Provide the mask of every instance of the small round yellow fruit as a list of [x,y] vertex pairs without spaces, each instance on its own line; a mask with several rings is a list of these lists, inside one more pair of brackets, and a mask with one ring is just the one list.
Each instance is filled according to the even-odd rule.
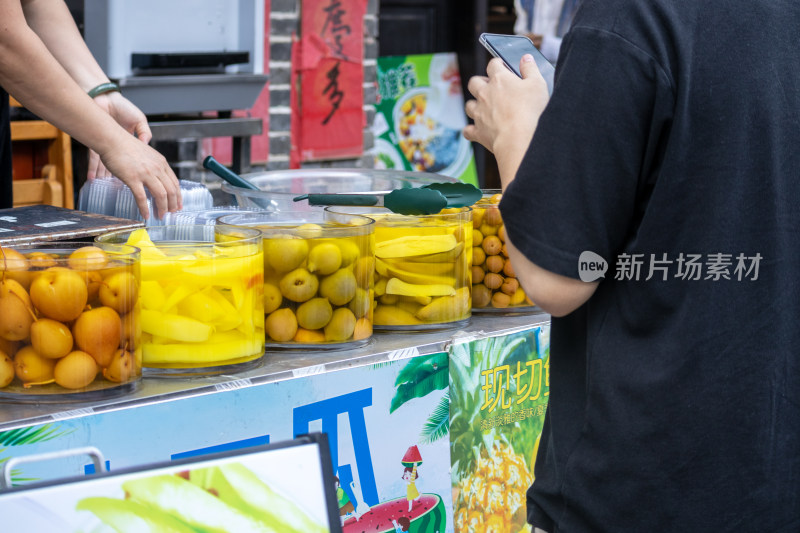
[[291,309],[287,308],[283,308],[275,311],[266,317],[265,324],[266,334],[274,341],[279,342],[287,342],[292,340],[297,333],[298,323],[295,315]]
[[3,388],[11,384],[15,377],[15,370],[13,360],[8,354],[3,351],[0,351],[0,388]]
[[92,356],[85,352],[77,350],[71,352],[56,362],[54,369],[54,377],[56,384],[68,389],[81,389],[86,387],[93,382],[98,372],[98,368],[96,362]]
[[73,320],[81,314],[88,300],[88,292],[87,285],[83,278],[75,271],[60,267],[52,267],[40,273],[31,284],[30,295],[33,304],[44,316],[60,322],[68,322]]
[[68,259],[68,264],[72,269],[79,270],[98,270],[104,268],[108,265],[108,257],[105,251],[98,247],[94,246],[86,246],[77,249],[72,252]]
[[36,351],[42,356],[51,359],[58,359],[67,355],[72,351],[73,343],[73,337],[69,328],[60,322],[45,318],[41,318],[32,324],[30,329],[31,343]]
[[25,346],[18,351],[14,358],[14,364],[16,376],[25,384],[30,383],[38,383],[50,381],[54,379],[53,374],[56,360],[45,358],[38,354],[32,346]]

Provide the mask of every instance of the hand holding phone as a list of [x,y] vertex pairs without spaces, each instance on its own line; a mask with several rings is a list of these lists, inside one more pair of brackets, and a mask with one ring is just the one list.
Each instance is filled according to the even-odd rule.
[[479,39],[480,43],[495,57],[499,57],[507,67],[522,78],[519,66],[522,55],[531,54],[548,87],[548,92],[552,95],[553,81],[555,69],[528,37],[521,35],[507,35],[487,33],[482,33]]

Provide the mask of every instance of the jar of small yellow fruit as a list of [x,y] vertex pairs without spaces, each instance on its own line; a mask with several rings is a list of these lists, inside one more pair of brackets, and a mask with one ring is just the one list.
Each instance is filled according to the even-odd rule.
[[427,215],[402,215],[381,207],[332,206],[326,208],[326,212],[356,214],[375,219],[374,304],[373,318],[376,329],[385,331],[406,330],[419,331],[460,327],[468,323],[471,316],[470,273],[470,247],[466,244],[472,242],[471,208],[467,207],[442,209],[439,213]]
[[131,391],[141,376],[142,356],[139,304],[140,273],[138,248],[125,245],[60,242],[56,243],[26,244],[0,248],[0,396],[33,401],[62,401],[66,397],[83,400]]
[[266,336],[266,348],[350,348],[366,344],[373,333],[374,221],[366,217],[328,213],[321,211],[285,211],[281,212],[246,212],[222,216],[217,221],[217,226],[250,227],[262,231],[264,252],[264,320]]
[[483,190],[483,198],[473,206],[472,259],[472,308],[474,312],[526,312],[535,310],[535,305],[525,293],[520,285],[508,256],[506,245],[506,230],[498,207],[501,197],[500,190]]
[[142,342],[142,362],[146,375],[177,376],[199,374],[210,374],[243,370],[255,364],[264,355],[263,290],[263,255],[260,231],[254,229],[219,227],[212,225],[166,225],[107,233],[94,238],[99,243],[125,243],[141,249],[141,286],[140,295]]

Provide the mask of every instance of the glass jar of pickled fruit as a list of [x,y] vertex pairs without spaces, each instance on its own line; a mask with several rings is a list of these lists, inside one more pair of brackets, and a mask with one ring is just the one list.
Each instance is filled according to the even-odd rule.
[[59,242],[53,243],[29,244],[0,248],[0,396],[27,401],[61,401],[66,397],[82,400],[131,391],[141,376],[142,355],[140,321],[140,254],[137,248],[125,245]]
[[357,214],[375,219],[375,297],[373,317],[375,328],[379,330],[426,330],[461,326],[467,323],[471,315],[470,256],[472,237],[471,208],[447,208],[434,215],[401,215],[381,207],[350,207],[333,206],[325,208],[327,212]]
[[141,249],[141,306],[142,360],[146,375],[178,375],[209,374],[242,370],[256,362],[264,354],[263,301],[263,256],[260,230],[209,225],[167,225],[108,233],[94,238],[98,243],[123,242]]
[[477,312],[526,312],[534,310],[535,306],[527,296],[518,281],[508,257],[506,245],[506,232],[498,207],[501,197],[500,190],[484,190],[483,198],[473,206],[472,259],[472,309]]
[[374,220],[365,217],[316,211],[285,211],[281,212],[251,212],[226,215],[217,220],[217,226],[254,227],[262,231],[264,252],[264,319],[267,347],[298,348],[348,348],[366,344],[373,334]]

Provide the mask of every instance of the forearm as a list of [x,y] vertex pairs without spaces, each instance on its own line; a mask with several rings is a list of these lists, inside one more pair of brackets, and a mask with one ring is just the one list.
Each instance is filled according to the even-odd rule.
[[84,92],[109,80],[86,45],[64,1],[60,0],[22,0],[22,5],[25,18],[29,26],[39,37],[50,52]]
[[497,162],[501,186],[503,190],[513,181],[519,169],[532,137],[532,132],[524,131],[516,132],[511,131],[498,137],[494,145],[494,154]]
[[552,315],[558,317],[569,314],[581,306],[591,297],[598,286],[597,282],[589,283],[557,274],[544,269],[533,263],[520,251],[513,244],[507,237],[506,246],[516,276],[528,297],[540,307]]
[[109,115],[93,104],[87,94],[70,76],[49,52],[43,43],[27,25],[19,2],[14,0],[0,0],[0,84],[29,110],[67,132],[80,142],[100,153],[104,153],[126,133]]

